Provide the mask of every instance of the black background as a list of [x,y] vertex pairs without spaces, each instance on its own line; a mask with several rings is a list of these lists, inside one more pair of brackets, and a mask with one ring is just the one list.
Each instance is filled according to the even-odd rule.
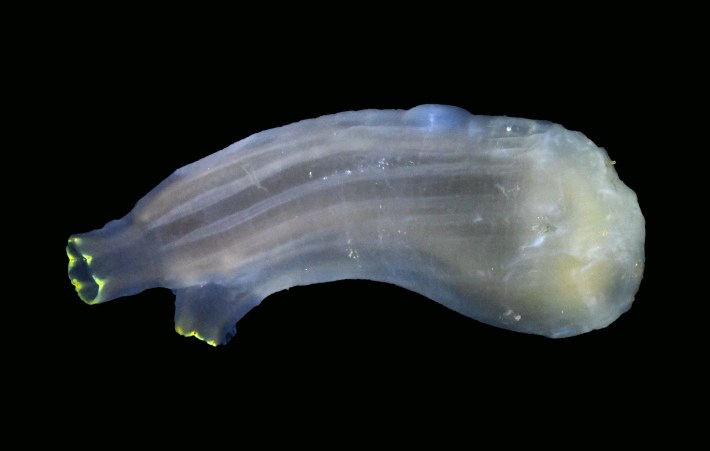
[[[671,319],[658,290],[660,286],[655,168],[662,157],[638,132],[657,108],[640,81],[651,64],[638,55],[619,60],[608,56],[609,47],[584,46],[568,54],[551,41],[515,48],[505,45],[480,53],[439,54],[435,49],[401,52],[399,48],[377,47],[374,58],[368,43],[335,50],[283,41],[273,49],[239,40],[229,53],[180,45],[125,49],[120,39],[97,47],[70,46],[54,49],[52,76],[44,78],[42,111],[52,143],[44,205],[59,212],[46,225],[43,239],[48,241],[42,264],[48,280],[35,295],[31,359],[63,377],[44,382],[47,393],[81,392],[83,396],[116,396],[108,387],[129,384],[163,393],[174,391],[176,381],[202,396],[223,396],[222,386],[234,391],[231,403],[248,392],[310,395],[323,399],[331,393],[361,393],[374,386],[402,399],[476,397],[492,391],[511,401],[540,396],[563,405],[583,393],[587,400],[615,406],[625,396],[645,390],[634,382],[674,360],[674,351],[663,331]],[[567,339],[556,340],[504,331],[462,316],[416,294],[394,286],[366,281],[345,281],[291,289],[271,296],[239,322],[237,336],[227,345],[214,348],[194,338],[183,338],[173,330],[173,294],[162,288],[94,307],[81,303],[66,275],[65,241],[71,234],[90,231],[126,214],[143,195],[178,168],[262,130],[321,115],[365,108],[408,108],[424,103],[452,104],[476,114],[515,116],[552,121],[582,132],[610,153],[621,179],[636,192],[647,223],[647,263],[644,280],[631,310],[606,329]]]

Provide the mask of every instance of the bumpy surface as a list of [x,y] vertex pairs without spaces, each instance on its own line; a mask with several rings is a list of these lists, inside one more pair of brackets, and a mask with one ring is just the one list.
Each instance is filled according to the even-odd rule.
[[462,314],[499,327],[553,337],[565,337],[607,326],[630,307],[643,275],[645,224],[634,193],[620,181],[606,153],[581,134],[552,123],[504,117],[475,116],[454,106],[424,105],[408,110],[367,110],[334,114],[258,133],[177,171],[141,199],[129,214],[97,231],[71,236],[67,249],[70,279],[85,303],[100,303],[162,285],[176,292],[175,330],[215,344],[226,343],[235,332],[236,321],[269,294],[294,286],[345,279],[368,279],[392,283],[422,294]]

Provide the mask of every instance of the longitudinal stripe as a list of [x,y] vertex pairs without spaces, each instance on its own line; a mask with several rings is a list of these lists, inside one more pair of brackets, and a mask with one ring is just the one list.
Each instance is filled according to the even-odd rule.
[[[441,206],[447,206],[450,214],[455,204],[444,196],[448,190],[450,197],[471,196],[481,196],[487,194],[498,195],[502,186],[487,183],[488,177],[484,174],[477,178],[461,169],[460,164],[419,166],[414,170],[405,167],[388,170],[388,176],[384,181],[380,175],[371,172],[363,175],[342,173],[331,176],[326,180],[309,181],[289,188],[281,192],[267,195],[262,200],[249,204],[244,201],[247,197],[242,190],[232,194],[225,190],[211,197],[211,202],[202,202],[191,209],[185,208],[178,213],[164,216],[151,223],[150,228],[165,231],[172,229],[184,232],[189,231],[189,235],[178,236],[180,232],[167,232],[176,238],[172,245],[179,245],[185,241],[203,238],[218,231],[223,231],[241,223],[247,222],[272,210],[286,211],[287,208],[300,208],[287,205],[296,199],[300,202],[305,202],[308,198],[319,196],[330,204],[339,202],[396,198],[397,199],[414,198],[417,204],[434,203]],[[440,178],[440,183],[446,191],[431,189],[429,173],[433,171],[440,174],[448,174]],[[185,227],[199,222],[199,227]]]
[[[283,163],[269,165],[258,171],[254,171],[228,182],[204,187],[201,193],[189,197],[149,223],[150,228],[158,227],[195,213],[206,210],[214,205],[227,213],[238,210],[250,208],[260,200],[282,195],[284,191],[301,188],[292,184],[286,184],[281,181],[287,179],[303,185],[306,193],[311,189],[307,187],[316,184],[327,186],[342,183],[342,191],[348,191],[348,185],[354,181],[365,181],[373,183],[384,180],[384,184],[398,178],[411,178],[412,183],[421,183],[417,178],[419,174],[440,174],[438,179],[443,180],[450,174],[454,176],[463,173],[469,178],[480,170],[480,176],[485,177],[490,169],[489,165],[482,164],[481,157],[474,154],[453,154],[442,149],[437,154],[422,156],[421,151],[406,148],[397,152],[395,156],[388,159],[380,156],[389,152],[381,150],[340,150],[336,148],[317,152],[314,159],[299,163],[287,161],[285,170]],[[493,170],[500,171],[495,165]]]
[[[431,133],[412,127],[400,126],[401,134],[396,138],[389,137],[376,140],[368,133],[373,127],[351,126],[336,133],[318,134],[292,139],[270,140],[266,148],[253,148],[234,159],[215,163],[206,159],[193,164],[204,169],[191,175],[186,171],[179,171],[176,184],[163,187],[164,192],[153,201],[159,204],[165,198],[188,200],[192,203],[199,203],[203,199],[212,195],[212,190],[232,191],[255,185],[269,191],[269,184],[262,181],[275,173],[279,173],[285,168],[292,168],[296,165],[319,163],[325,168],[332,168],[331,162],[339,161],[342,166],[352,170],[351,156],[361,161],[361,167],[371,167],[372,163],[381,161],[389,166],[397,161],[408,160],[417,165],[428,165],[430,160],[455,159],[459,161],[468,160],[470,164],[478,156],[472,151],[470,155],[460,152],[453,152],[456,146],[466,145],[466,134],[461,133],[457,140],[443,141],[428,151],[422,149],[422,143]],[[496,142],[491,145],[499,152],[508,154],[525,148],[515,147],[510,143],[501,144],[502,138],[493,138]],[[189,204],[164,205],[165,213],[191,208]],[[318,172],[317,168],[302,172],[317,178],[329,175]],[[359,147],[353,148],[348,140],[355,140]],[[516,140],[515,144],[520,144],[520,138],[507,138]]]

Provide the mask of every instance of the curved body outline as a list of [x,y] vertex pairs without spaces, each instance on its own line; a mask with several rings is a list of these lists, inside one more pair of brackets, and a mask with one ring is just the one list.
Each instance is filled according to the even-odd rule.
[[583,135],[553,123],[505,117],[476,116],[454,106],[424,105],[408,110],[368,110],[339,113],[260,132],[178,170],[143,197],[128,215],[95,231],[70,237],[68,247],[70,279],[86,303],[100,303],[162,285],[176,292],[176,331],[216,344],[225,343],[234,335],[236,322],[269,294],[294,286],[345,279],[369,279],[396,284],[422,294],[458,312],[484,322],[517,331],[562,338],[606,326],[630,307],[643,273],[644,222],[634,193],[619,180],[606,153]]

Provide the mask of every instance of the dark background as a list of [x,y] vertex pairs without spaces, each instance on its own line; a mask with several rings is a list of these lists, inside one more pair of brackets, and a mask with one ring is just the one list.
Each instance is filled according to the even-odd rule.
[[[58,212],[45,227],[48,253],[43,258],[44,273],[50,278],[35,295],[31,359],[64,376],[49,383],[53,392],[80,385],[56,381],[81,380],[82,392],[106,396],[109,383],[130,383],[165,393],[168,379],[211,392],[226,385],[242,392],[312,393],[323,398],[331,389],[340,394],[377,386],[405,398],[476,396],[488,390],[503,394],[507,400],[546,393],[551,402],[571,402],[580,392],[605,404],[627,393],[645,390],[634,383],[676,358],[663,329],[671,321],[660,293],[657,208],[655,169],[662,157],[639,132],[658,107],[639,82],[649,68],[642,54],[619,60],[607,57],[607,48],[583,47],[568,55],[547,42],[512,55],[506,46],[484,55],[452,57],[432,51],[404,53],[379,47],[375,60],[366,45],[332,51],[281,43],[278,49],[254,50],[243,41],[229,53],[211,54],[195,48],[185,54],[179,46],[125,50],[119,41],[95,50],[69,46],[50,62],[54,70],[41,85],[46,94],[42,109],[53,145],[46,150],[52,154],[44,206]],[[214,348],[198,340],[180,336],[173,330],[174,296],[164,288],[92,307],[80,301],[66,275],[65,241],[71,234],[90,231],[126,214],[139,199],[174,170],[262,130],[321,115],[365,108],[408,108],[424,103],[452,104],[476,114],[515,116],[552,121],[582,132],[610,153],[621,179],[636,192],[647,223],[647,267],[634,307],[608,328],[572,338],[555,340],[497,329],[462,316],[416,294],[394,286],[366,281],[346,281],[296,288],[270,296],[238,323],[238,334],[229,344]]]

